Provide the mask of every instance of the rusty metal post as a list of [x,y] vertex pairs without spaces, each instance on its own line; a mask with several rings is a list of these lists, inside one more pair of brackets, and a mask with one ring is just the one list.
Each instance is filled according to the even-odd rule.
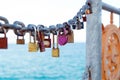
[[86,32],[87,30],[86,35],[86,70],[89,71],[88,74],[89,75],[87,80],[101,80],[101,60],[102,62],[101,57],[101,52],[102,44],[101,46],[102,42],[101,44],[102,30],[101,18],[102,8],[102,0],[89,0],[91,5],[92,10],[92,14],[88,14],[87,17],[87,21]]

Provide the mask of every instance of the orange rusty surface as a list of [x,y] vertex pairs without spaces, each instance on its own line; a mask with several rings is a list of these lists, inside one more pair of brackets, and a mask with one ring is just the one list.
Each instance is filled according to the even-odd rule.
[[116,28],[118,27],[112,24],[110,24],[105,27],[102,25],[103,28],[101,29],[103,30],[102,37],[102,80],[120,80],[120,32],[119,28]]

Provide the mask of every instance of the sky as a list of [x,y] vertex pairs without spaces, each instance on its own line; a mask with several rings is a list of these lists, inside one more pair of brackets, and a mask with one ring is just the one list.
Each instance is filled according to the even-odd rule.
[[[65,22],[71,19],[76,15],[80,8],[84,5],[86,0],[0,0],[1,4],[0,5],[0,16],[6,17],[8,19],[10,24],[11,24],[15,21],[19,21],[23,22],[26,26],[29,24],[36,24],[34,25],[42,24],[48,27],[48,26],[52,25],[56,25],[56,24]],[[85,42],[86,40],[86,26],[85,29],[81,30],[75,30],[74,32],[75,42]],[[16,43],[16,36],[13,31],[14,30],[9,30],[7,34],[9,44],[10,43]],[[105,11],[103,11],[102,14],[102,22],[104,22],[104,26],[105,25],[109,24],[109,12]],[[120,6],[118,0],[103,0],[103,2],[107,3],[119,8]],[[118,15],[115,15],[114,22],[118,27],[119,25],[119,20]],[[29,40],[29,35],[27,32],[25,36],[26,44]],[[2,35],[1,33],[0,35]]]

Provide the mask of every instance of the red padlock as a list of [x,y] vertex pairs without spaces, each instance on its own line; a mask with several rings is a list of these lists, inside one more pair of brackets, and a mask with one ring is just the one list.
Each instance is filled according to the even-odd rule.
[[86,15],[84,15],[82,16],[83,22],[86,22],[87,18],[86,20]]
[[44,52],[45,51],[44,40],[44,36],[43,32],[39,31],[39,27],[37,27],[37,35],[38,45],[40,49],[40,52]]
[[4,37],[0,37],[0,49],[7,49],[8,48],[8,44],[6,34],[6,30],[4,28]]

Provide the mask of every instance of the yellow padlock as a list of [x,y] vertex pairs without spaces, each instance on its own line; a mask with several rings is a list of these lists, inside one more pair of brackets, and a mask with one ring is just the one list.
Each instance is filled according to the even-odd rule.
[[34,32],[35,30],[33,38],[34,40],[34,42],[31,42],[31,38],[32,34],[30,31],[30,41],[28,45],[28,51],[31,52],[37,52],[38,50],[38,45],[36,41],[36,28],[34,26]]
[[29,46],[28,44],[29,48],[29,52],[37,52],[38,51],[38,47],[37,43],[35,43],[29,42]]
[[52,48],[52,57],[59,57],[59,48]]
[[53,44],[52,53],[52,57],[59,57],[60,56],[59,53],[60,53],[58,45],[58,37],[57,40],[56,45],[57,47],[55,49],[55,40],[54,42],[55,38],[54,40],[55,36],[54,38],[55,35],[53,33]]

